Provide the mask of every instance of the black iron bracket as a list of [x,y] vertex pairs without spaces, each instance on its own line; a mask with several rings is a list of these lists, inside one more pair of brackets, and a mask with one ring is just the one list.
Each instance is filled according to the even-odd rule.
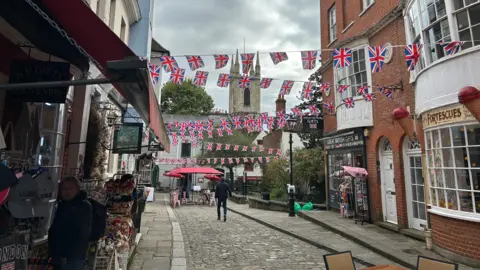
[[389,85],[382,86],[384,87],[382,88],[389,89],[395,91],[401,91],[403,92],[404,90],[403,86],[403,82],[401,79],[397,84]]

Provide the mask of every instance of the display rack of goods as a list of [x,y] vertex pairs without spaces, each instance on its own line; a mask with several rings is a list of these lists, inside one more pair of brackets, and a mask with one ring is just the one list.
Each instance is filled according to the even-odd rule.
[[115,243],[113,239],[101,238],[97,244],[95,260],[93,268],[95,270],[116,270],[115,263],[116,254]]
[[134,199],[133,194],[135,188],[135,184],[134,180],[122,182],[110,180],[105,184],[107,196],[107,207],[110,213],[115,214],[129,215],[131,212]]

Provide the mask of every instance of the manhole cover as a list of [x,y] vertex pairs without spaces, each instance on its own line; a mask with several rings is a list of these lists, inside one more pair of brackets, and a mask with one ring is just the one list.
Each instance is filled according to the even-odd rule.
[[415,255],[421,255],[421,254],[418,250],[412,249],[406,249],[402,250],[402,251],[408,254]]

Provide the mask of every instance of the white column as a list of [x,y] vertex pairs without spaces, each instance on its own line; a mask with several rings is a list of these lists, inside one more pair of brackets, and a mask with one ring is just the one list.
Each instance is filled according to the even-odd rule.
[[448,24],[450,29],[450,33],[452,41],[460,41],[459,36],[456,19],[454,13],[453,15],[454,9],[453,1],[451,0],[445,0],[446,12],[448,19]]

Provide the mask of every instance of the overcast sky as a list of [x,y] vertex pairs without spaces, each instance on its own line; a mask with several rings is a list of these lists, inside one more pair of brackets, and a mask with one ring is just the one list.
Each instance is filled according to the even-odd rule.
[[[261,102],[261,111],[272,114],[275,110],[275,101],[283,80],[291,80],[306,81],[312,71],[302,70],[300,52],[292,52],[288,53],[289,60],[274,66],[267,52],[287,51],[315,50],[320,49],[319,0],[164,0],[156,0],[155,5],[153,33],[155,39],[163,46],[169,50],[173,56],[184,55],[208,55],[224,53],[233,54],[238,49],[243,53],[245,37],[246,43],[246,53],[260,51],[260,62],[262,69],[262,77],[277,78],[268,89],[262,89]],[[215,70],[213,56],[204,56],[205,68],[201,69],[210,72],[206,88],[207,92],[213,97],[216,108],[228,110],[228,88],[220,88],[215,85],[219,73],[229,73],[230,61],[225,69]],[[287,100],[288,109],[301,102],[295,97],[301,89],[303,83],[297,82]],[[187,76],[194,76],[194,72],[190,70],[184,57],[175,57],[181,67],[187,69]],[[169,75],[163,74],[163,82],[168,81]]]

